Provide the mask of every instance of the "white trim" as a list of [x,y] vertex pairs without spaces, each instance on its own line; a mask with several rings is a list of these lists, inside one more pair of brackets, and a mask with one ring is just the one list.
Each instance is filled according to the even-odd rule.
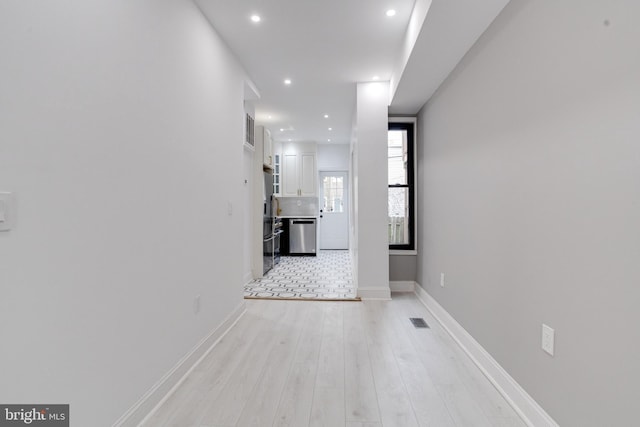
[[382,287],[369,287],[365,288],[361,287],[357,287],[357,296],[362,300],[387,300],[385,301],[391,300],[390,289]]
[[558,427],[558,425],[546,412],[498,363],[446,310],[418,284],[416,288],[416,295],[434,317],[489,380],[529,427]]
[[403,256],[407,255],[412,256],[416,256],[417,254],[417,250],[404,250],[394,249],[390,249],[389,251],[389,255],[392,256]]
[[112,427],[126,427],[140,426],[149,419],[152,414],[166,401],[193,370],[239,320],[245,312],[245,304],[243,300],[227,317],[224,321],[205,337],[168,372],[114,423]]
[[392,292],[415,292],[416,288],[416,282],[414,281],[389,281],[391,293]]

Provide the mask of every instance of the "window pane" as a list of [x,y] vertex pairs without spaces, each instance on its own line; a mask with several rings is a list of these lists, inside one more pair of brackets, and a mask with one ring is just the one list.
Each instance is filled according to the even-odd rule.
[[406,185],[408,182],[407,175],[407,159],[408,155],[407,150],[408,145],[407,140],[407,130],[388,130],[388,185]]
[[409,188],[389,188],[388,199],[389,238],[389,244],[395,245],[402,244],[407,244],[410,242],[409,227]]
[[334,212],[339,213],[344,212],[343,195],[343,177],[324,177],[323,182],[323,211],[326,213],[330,213]]

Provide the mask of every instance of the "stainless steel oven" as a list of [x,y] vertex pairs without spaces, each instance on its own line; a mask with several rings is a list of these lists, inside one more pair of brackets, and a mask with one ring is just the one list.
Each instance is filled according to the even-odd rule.
[[273,268],[274,264],[274,246],[275,236],[272,235],[267,238],[263,238],[263,275]]
[[281,252],[280,250],[281,238],[282,231],[279,232],[274,234],[273,249],[273,267],[274,267],[280,262]]
[[267,273],[271,269],[280,262],[281,251],[280,250],[281,236],[283,232],[283,227],[282,220],[276,218],[270,223],[268,227],[271,232],[269,233],[265,232],[263,238],[263,275]]
[[283,233],[283,224],[282,219],[275,218],[273,222],[273,235],[274,239],[273,244],[273,266],[277,265],[280,261],[281,252],[280,247],[281,249],[281,236]]

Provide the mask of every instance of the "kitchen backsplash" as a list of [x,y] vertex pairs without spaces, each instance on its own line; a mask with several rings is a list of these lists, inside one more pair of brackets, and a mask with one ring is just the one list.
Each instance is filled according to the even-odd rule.
[[318,199],[315,197],[285,197],[283,198],[276,198],[278,202],[274,203],[274,208],[277,208],[279,202],[280,213],[276,213],[276,216],[318,216]]

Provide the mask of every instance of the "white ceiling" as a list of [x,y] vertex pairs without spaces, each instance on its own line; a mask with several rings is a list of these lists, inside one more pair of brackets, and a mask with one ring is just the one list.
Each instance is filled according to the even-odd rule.
[[[256,103],[256,122],[270,128],[276,141],[314,141],[321,143],[349,143],[351,134],[352,118],[355,108],[356,82],[371,81],[376,75],[381,80],[393,80],[394,95],[390,111],[394,113],[415,114],[508,1],[504,0],[329,0],[318,1],[297,0],[196,0],[203,12],[243,65],[260,93],[260,98]],[[261,22],[255,24],[249,19],[253,13],[261,16]],[[416,8],[411,31],[407,31],[415,2]],[[385,13],[389,9],[396,9],[396,15],[388,18]],[[284,85],[285,78],[291,79],[292,85]]]

